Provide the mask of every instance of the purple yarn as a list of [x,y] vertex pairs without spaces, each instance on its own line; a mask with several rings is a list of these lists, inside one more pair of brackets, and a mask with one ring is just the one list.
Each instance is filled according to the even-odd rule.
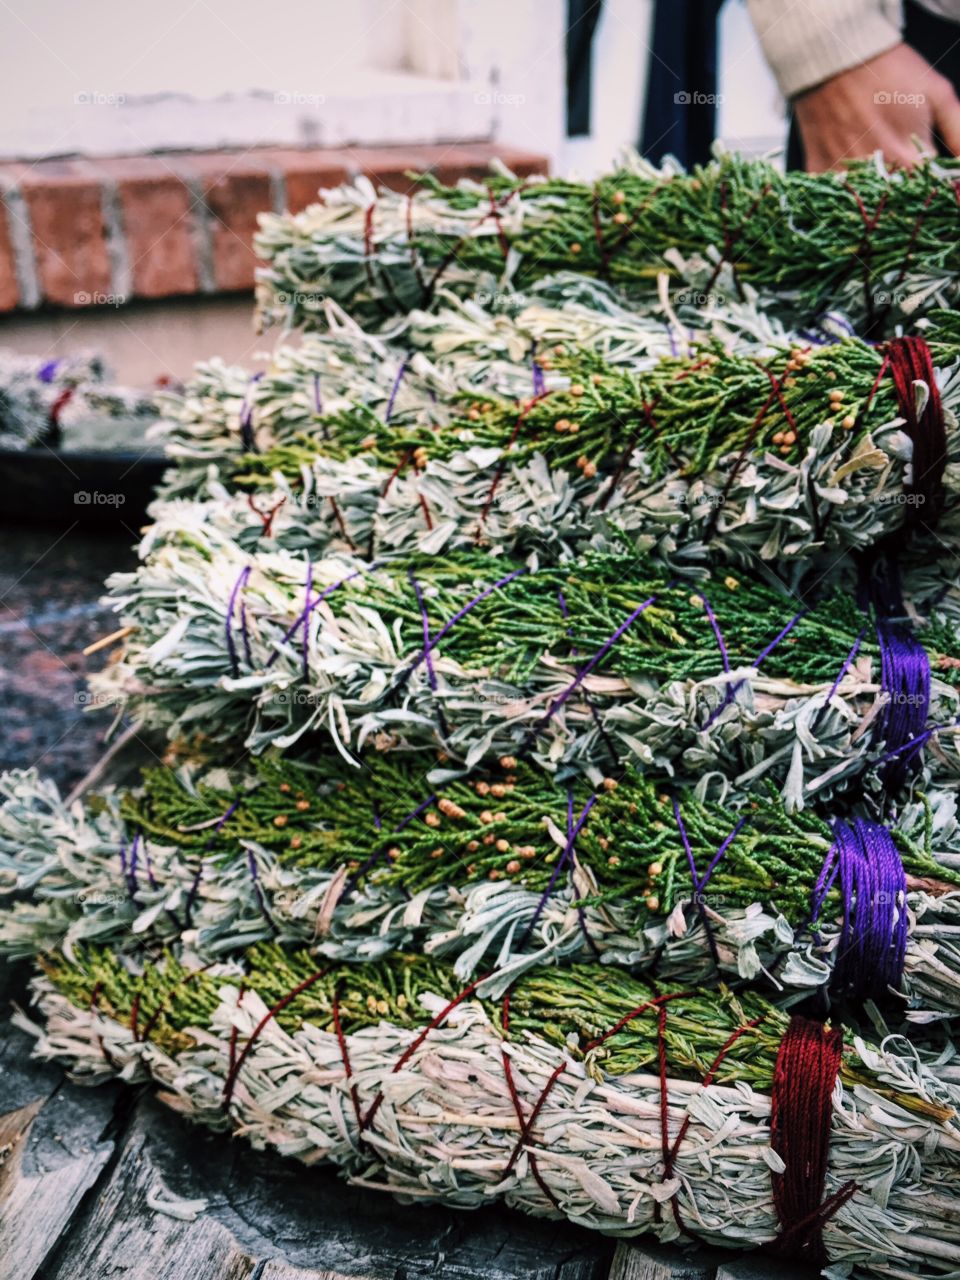
[[321,393],[320,377],[318,373],[314,373],[313,378],[313,388],[315,412],[319,415],[323,415],[323,403]]
[[813,722],[812,728],[815,732],[838,689],[844,677],[854,662],[866,633],[866,626],[860,632],[845,659],[835,680],[828,693],[823,705],[818,712]]
[[[230,660],[233,678],[239,677],[239,663],[235,644],[232,633],[232,622],[237,599],[239,594],[245,586],[251,572],[251,566],[246,566],[240,572],[230,594],[225,622],[226,643]],[[249,646],[245,639],[245,646],[249,663]]]
[[430,651],[430,640],[429,619],[422,591],[411,568],[407,569],[408,578],[414,590],[422,619],[424,652],[426,660],[429,684],[432,691],[437,692],[437,680]]
[[[525,946],[537,922],[552,894],[561,873],[571,859],[576,840],[597,798],[596,794],[591,795],[575,824],[573,820],[573,799],[572,790],[568,790],[568,831],[566,844],[532,917],[521,938],[521,947]],[[585,923],[581,918],[581,923],[586,934]]]
[[[382,847],[369,856],[345,882],[344,889],[345,894],[352,892],[359,880],[364,875],[382,860],[386,852],[386,848]],[[437,793],[433,793],[402,819],[392,830],[396,833],[403,830],[437,800]],[[383,828],[379,812],[374,805],[374,822],[377,832]]]
[[401,362],[392,386],[385,412],[384,423],[389,423],[392,415],[397,395],[408,364],[408,357],[405,356]]
[[693,853],[682,817],[679,803],[674,797],[672,804],[675,819],[687,859],[693,885],[693,900],[705,932],[711,956],[718,971],[720,967],[719,954],[711,924],[706,914],[703,893],[715,869],[746,822],[746,817],[741,817],[716,851],[702,877],[698,873]]
[[764,650],[760,652],[753,665],[757,669],[765,659],[787,636],[794,627],[808,612],[806,608],[799,611]]
[[[729,674],[730,670],[729,657],[719,624],[715,614],[705,594],[699,591],[694,592],[702,602],[719,648],[724,672]],[[722,700],[710,715],[703,726],[703,730],[708,729],[724,709],[734,699],[734,688],[728,683]]]
[[928,656],[921,643],[906,629],[884,622],[877,622],[877,636],[881,654],[881,690],[889,696],[889,702],[879,725],[886,755],[883,776],[884,782],[892,787],[901,786],[919,759],[930,699],[930,669]]
[[533,395],[536,397],[542,396],[546,391],[546,387],[543,368],[536,359],[537,345],[536,341],[534,341],[531,348],[531,361],[532,383]]
[[302,673],[304,682],[308,677],[308,653],[310,600],[313,581],[313,567],[312,562],[308,557],[305,581],[305,599],[303,615],[302,650]]
[[246,452],[258,452],[252,426],[253,412],[253,389],[256,383],[262,379],[264,373],[260,372],[251,376],[245,394],[240,416],[240,425],[241,439]]
[[528,734],[528,741],[541,731],[577,688],[632,624],[644,611],[656,601],[657,596],[653,595],[634,610],[577,674],[573,681],[551,704],[547,711]]
[[906,877],[900,856],[887,828],[858,817],[851,826],[839,821],[834,824],[834,840],[814,889],[811,922],[815,925],[830,891],[839,877],[842,900],[842,925],[831,986],[834,996],[857,1000],[882,998],[890,989],[899,990],[902,979],[908,928],[906,905]]
[[241,601],[240,616],[241,635],[243,643],[245,659],[249,667],[253,666],[252,655],[250,641],[246,606],[245,602]]
[[56,375],[57,370],[62,362],[60,359],[53,359],[44,363],[37,372],[37,377],[40,382],[47,384],[52,383]]
[[527,572],[526,568],[520,568],[486,588],[453,615],[429,641],[407,669],[400,675],[399,684],[405,683],[420,664],[428,659],[430,654],[458,621],[496,590],[508,584],[519,576]]
[[[355,578],[362,575],[363,570],[357,570],[323,590],[316,598],[305,607],[281,638],[276,649],[265,664],[267,668],[271,667],[276,661],[280,655],[280,646],[288,642],[302,624],[306,627],[306,621],[309,613],[327,598],[333,591]],[[373,563],[369,567],[371,571],[378,567],[377,563]],[[312,565],[309,569],[312,581]]]

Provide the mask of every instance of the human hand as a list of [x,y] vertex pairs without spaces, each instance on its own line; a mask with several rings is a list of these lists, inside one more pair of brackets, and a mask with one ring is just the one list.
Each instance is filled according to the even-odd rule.
[[924,149],[933,153],[935,132],[954,156],[960,154],[960,102],[951,83],[906,44],[901,44],[866,62],[843,72],[795,98],[794,107],[805,151],[807,171],[818,172],[842,167],[851,161],[881,151],[889,164],[909,167],[917,162],[916,138]]

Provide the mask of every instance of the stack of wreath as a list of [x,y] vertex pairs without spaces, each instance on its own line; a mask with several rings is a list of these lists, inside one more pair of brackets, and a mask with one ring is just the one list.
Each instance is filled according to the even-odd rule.
[[[66,1062],[80,1079],[152,1079],[185,1115],[307,1161],[332,1160],[354,1184],[468,1208],[495,1200],[611,1232],[799,1256],[840,1275],[947,1276],[960,1270],[960,1074],[953,1029],[960,1002],[960,600],[953,566],[960,507],[960,319],[948,310],[957,275],[943,244],[958,218],[951,170],[931,163],[906,176],[863,165],[842,178],[793,176],[729,156],[693,176],[632,165],[590,187],[505,176],[399,199],[345,187],[297,218],[263,218],[263,314],[318,327],[298,345],[280,344],[262,371],[205,363],[159,425],[173,465],[141,545],[139,568],[109,580],[119,624],[89,699],[168,733],[167,757],[130,790],[105,789],[70,804],[32,770],[0,778],[0,951],[35,960],[36,1052]],[[867,279],[848,269],[852,251],[872,236]],[[692,285],[655,284],[664,263]]]

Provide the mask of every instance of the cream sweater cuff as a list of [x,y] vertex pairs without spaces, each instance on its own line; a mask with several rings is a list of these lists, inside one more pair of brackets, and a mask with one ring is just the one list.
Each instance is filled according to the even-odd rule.
[[785,97],[791,98],[847,69],[865,62],[895,46],[901,41],[902,7],[900,0],[748,0],[748,8],[767,60]]

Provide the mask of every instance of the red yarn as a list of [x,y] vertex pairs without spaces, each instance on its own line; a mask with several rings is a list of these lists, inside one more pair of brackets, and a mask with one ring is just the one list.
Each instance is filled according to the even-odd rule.
[[[534,1120],[554,1083],[559,1076],[560,1071],[554,1071],[541,1095],[529,1120],[525,1119],[521,1101],[515,1083],[512,1070],[512,1063],[509,1055],[503,1047],[501,1055],[506,1083],[520,1128],[520,1136],[503,1176],[511,1170],[524,1145],[530,1141]],[[535,1151],[529,1151],[529,1162],[531,1173],[544,1195],[557,1210],[561,1212],[561,1207],[556,1197],[541,1175]],[[510,996],[509,992],[504,996],[502,1018],[502,1027],[505,1037],[509,1031],[509,1018]],[[566,1067],[563,1063],[561,1069]]]
[[262,1017],[236,1059],[231,1065],[226,1078],[223,1091],[223,1109],[228,1110],[239,1072],[250,1053],[257,1039],[267,1024],[293,1001],[298,996],[304,992],[328,972],[326,968],[314,973],[297,985],[294,989],[281,999]]
[[832,1095],[841,1061],[843,1039],[841,1029],[827,1030],[822,1024],[794,1015],[781,1042],[775,1066],[771,1102],[771,1146],[786,1166],[783,1173],[771,1175],[773,1200],[781,1230],[773,1248],[778,1253],[792,1255],[821,1267],[828,1260],[822,1237],[823,1226],[853,1194],[857,1185],[850,1181],[825,1201],[823,1196],[828,1164]]
[[[905,428],[913,444],[912,479],[910,484],[904,486],[904,494],[917,498],[917,502],[907,502],[904,523],[909,529],[921,525],[928,528],[937,522],[943,502],[942,478],[946,467],[947,442],[942,401],[936,382],[932,357],[926,340],[918,337],[893,338],[887,345],[886,353],[901,415],[905,421]],[[916,381],[924,381],[929,391],[924,411],[918,415],[914,387]]]
[[267,511],[263,511],[255,505],[252,494],[247,497],[248,508],[261,519],[262,527],[261,536],[270,538],[276,515],[286,502],[286,496],[282,497],[274,506]]
[[534,406],[552,394],[552,391],[544,391],[529,399],[515,422],[511,435],[504,449],[500,459],[480,516],[476,538],[479,539],[507,464],[509,451],[516,440],[523,425]]

